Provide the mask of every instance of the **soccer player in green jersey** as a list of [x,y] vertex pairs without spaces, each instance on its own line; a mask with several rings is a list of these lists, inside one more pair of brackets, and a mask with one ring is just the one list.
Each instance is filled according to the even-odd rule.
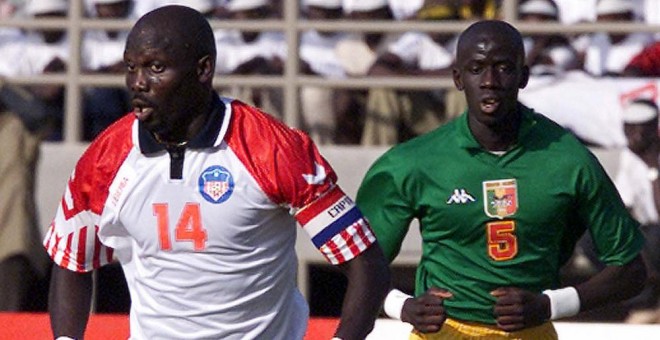
[[[561,126],[517,102],[518,91],[526,86],[529,77],[521,35],[514,27],[502,21],[481,21],[470,26],[460,35],[453,75],[456,87],[464,92],[468,108],[466,113],[438,129],[388,150],[369,170],[358,192],[357,204],[372,224],[379,243],[391,261],[396,257],[412,220],[419,220],[422,242],[422,256],[417,269],[415,298],[392,289],[385,303],[385,313],[415,326],[410,339],[483,339],[556,339],[557,335],[551,321],[602,305],[630,298],[640,291],[646,278],[645,266],[639,254],[644,242],[637,224],[625,209],[614,186],[593,154]],[[592,235],[600,258],[608,266],[587,281],[573,287],[560,287],[559,270],[571,255],[577,239],[587,230]]]

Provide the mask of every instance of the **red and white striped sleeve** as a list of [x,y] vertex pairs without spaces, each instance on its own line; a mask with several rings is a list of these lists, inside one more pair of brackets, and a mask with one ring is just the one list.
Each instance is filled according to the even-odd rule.
[[88,272],[112,261],[113,250],[103,245],[98,238],[98,226],[100,218],[99,212],[95,212],[86,202],[84,193],[80,192],[80,188],[85,186],[80,183],[83,179],[76,178],[75,171],[67,185],[66,191],[60,203],[55,217],[49,227],[43,242],[47,252],[54,262],[60,266],[76,272]]
[[99,239],[98,234],[102,213],[109,193],[108,189],[112,183],[119,168],[132,148],[131,131],[135,116],[127,115],[101,134],[88,148],[77,163],[75,168],[66,186],[65,192],[60,202],[55,216],[50,225],[43,241],[45,249],[55,263],[62,267],[79,272],[87,272],[113,261],[113,249],[102,244]]

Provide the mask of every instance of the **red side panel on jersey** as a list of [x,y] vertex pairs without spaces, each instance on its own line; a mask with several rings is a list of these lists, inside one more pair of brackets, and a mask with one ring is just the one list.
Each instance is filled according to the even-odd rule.
[[297,210],[296,218],[310,236],[315,245],[331,263],[336,264],[350,260],[374,242],[375,238],[368,224],[354,203],[336,184],[337,178],[336,174],[308,136],[299,130],[292,129],[270,116],[235,100],[232,104],[232,119],[225,139],[227,143],[257,181],[266,194],[276,203],[288,206]]
[[97,236],[99,222],[103,208],[109,192],[109,188],[119,168],[129,153],[133,145],[131,138],[132,126],[135,120],[134,115],[127,115],[111,126],[92,143],[81,157],[76,166],[67,184],[66,189],[55,217],[51,223],[44,240],[44,245],[51,258],[60,266],[79,272],[88,271],[110,262],[112,258],[112,250],[102,245]]

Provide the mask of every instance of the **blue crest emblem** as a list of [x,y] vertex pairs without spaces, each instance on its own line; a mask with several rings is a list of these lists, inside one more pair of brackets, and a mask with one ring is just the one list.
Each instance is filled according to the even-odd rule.
[[224,167],[216,165],[217,166],[212,166],[203,171],[200,176],[198,182],[199,190],[204,199],[215,204],[221,203],[227,200],[232,194],[234,187],[234,182],[231,173]]

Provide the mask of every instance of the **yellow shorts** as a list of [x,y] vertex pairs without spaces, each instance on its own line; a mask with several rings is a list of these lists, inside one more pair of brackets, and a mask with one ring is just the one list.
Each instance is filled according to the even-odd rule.
[[507,332],[500,329],[495,326],[477,323],[466,322],[448,318],[439,332],[433,333],[420,333],[416,331],[412,332],[409,338],[411,340],[475,340],[479,339],[498,340],[557,340],[558,336],[552,322],[547,322],[535,327],[529,328],[514,332]]

